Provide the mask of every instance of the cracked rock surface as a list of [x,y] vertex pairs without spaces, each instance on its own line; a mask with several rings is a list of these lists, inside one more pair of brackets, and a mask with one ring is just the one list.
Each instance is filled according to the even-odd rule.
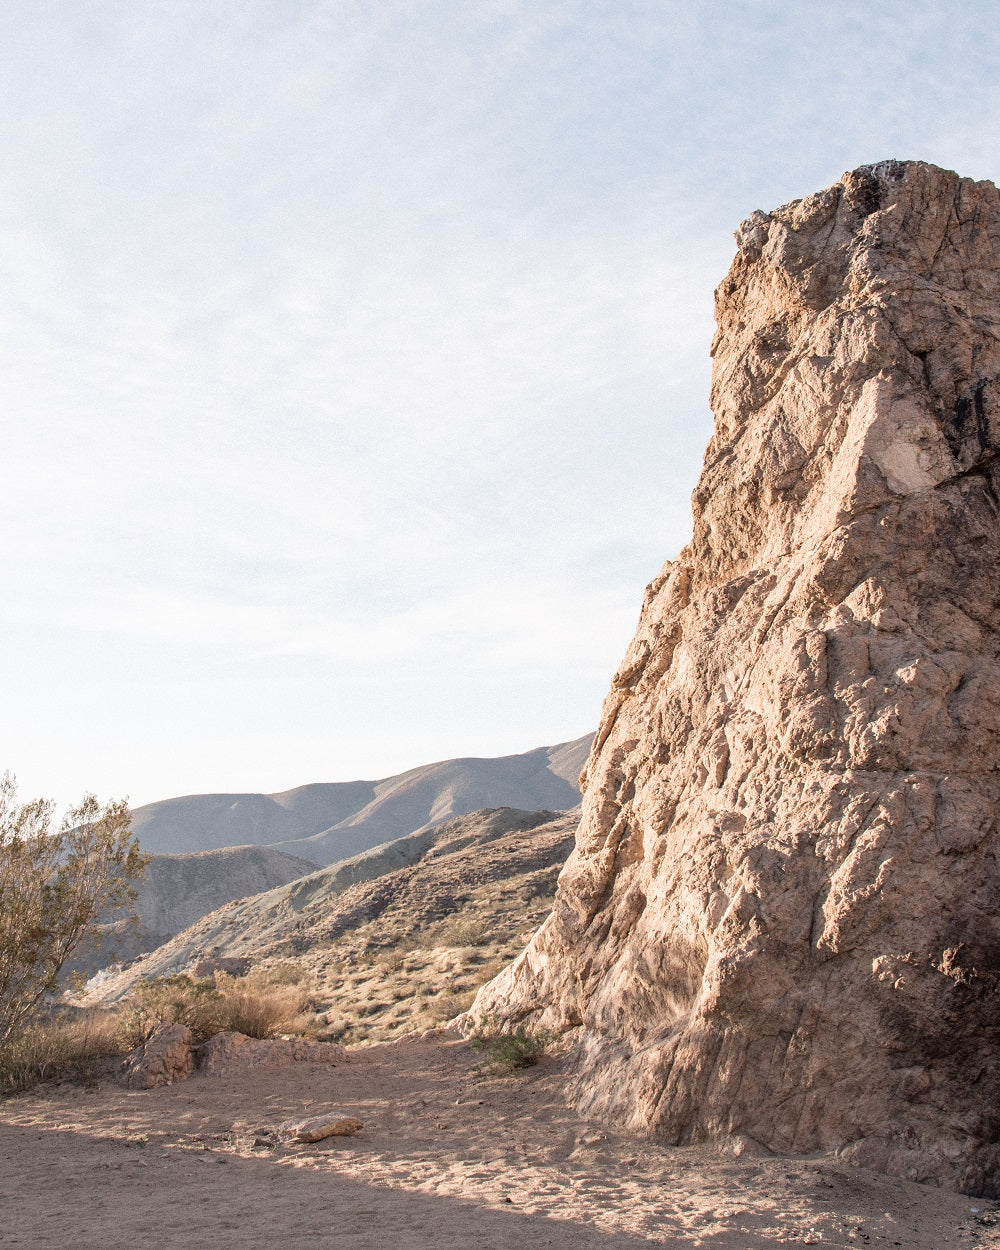
[[846,1159],[897,1175],[996,1196],[1000,1189],[1000,883],[997,876],[1000,722],[1000,199],[996,187],[917,162],[886,162],[847,173],[833,188],[747,220],[737,234],[738,254],[717,292],[712,400],[716,423],[694,499],[694,539],[648,587],[636,636],[612,684],[586,772],[583,821],[550,916],[518,961],[482,990],[470,1015],[572,1031],[575,1097],[583,1110],[679,1144],[742,1135],[776,1151],[840,1150]]

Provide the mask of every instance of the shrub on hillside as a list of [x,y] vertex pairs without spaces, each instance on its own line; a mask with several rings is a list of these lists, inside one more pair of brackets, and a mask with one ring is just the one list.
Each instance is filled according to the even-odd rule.
[[300,1014],[304,1008],[305,994],[301,987],[283,983],[274,983],[269,977],[252,975],[242,980],[216,977],[216,986],[221,998],[226,1022],[224,1027],[254,1038],[270,1038],[284,1033],[301,1031]]
[[147,861],[132,834],[127,801],[113,801],[102,807],[90,794],[54,828],[52,822],[54,804],[42,799],[19,805],[13,779],[6,773],[0,781],[0,1047],[12,1042],[57,988],[61,971],[94,930],[101,913],[131,904],[135,896],[133,881],[141,874]]
[[137,983],[121,1010],[122,1037],[130,1049],[144,1041],[158,1023],[181,1023],[191,1029],[196,1044],[205,1041],[219,1032],[232,1030],[255,1038],[269,1038],[285,1032],[299,1031],[299,1016],[303,1003],[302,991],[293,986],[271,984],[264,976],[235,977],[217,973],[215,978],[198,980],[184,974]]
[[184,973],[167,977],[138,981],[120,1009],[121,1034],[125,1048],[130,1049],[142,1043],[159,1023],[180,1023],[190,1028],[196,1042],[205,1041],[223,1028],[220,996],[212,979],[197,980]]

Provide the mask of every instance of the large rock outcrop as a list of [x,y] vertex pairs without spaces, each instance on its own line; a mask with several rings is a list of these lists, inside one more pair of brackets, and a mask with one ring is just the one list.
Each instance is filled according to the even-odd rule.
[[716,425],[694,500],[694,540],[648,587],[637,634],[610,690],[588,766],[582,824],[550,917],[518,961],[482,991],[471,1014],[576,1030],[575,1083],[582,1108],[679,1144],[742,1134],[781,1152],[841,1148],[849,1159],[896,1174],[990,1194],[1000,1193],[1000,880],[997,875],[1000,729],[1000,197],[996,188],[920,163],[890,161],[851,172],[830,189],[744,222],[731,271],[718,289],[712,397]]

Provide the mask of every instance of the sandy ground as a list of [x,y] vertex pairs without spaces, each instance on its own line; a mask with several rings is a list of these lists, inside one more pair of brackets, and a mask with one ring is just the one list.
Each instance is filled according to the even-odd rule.
[[[106,1083],[92,1089],[61,1086],[0,1103],[0,1245],[84,1250],[114,1247],[350,1247],[354,1250],[550,1247],[554,1250],[661,1246],[743,1250],[789,1245],[943,1250],[947,1247],[1000,1247],[1000,1205],[847,1168],[826,1158],[729,1157],[701,1148],[672,1149],[613,1135],[580,1120],[566,1105],[555,1060],[510,1077],[482,1071],[480,1056],[447,1035],[439,1040],[409,1041],[356,1050],[337,1068],[309,1064],[235,1079],[200,1075],[170,1088],[140,1093]],[[359,1116],[366,1126],[357,1137],[277,1148],[258,1138],[259,1130],[332,1108]]]

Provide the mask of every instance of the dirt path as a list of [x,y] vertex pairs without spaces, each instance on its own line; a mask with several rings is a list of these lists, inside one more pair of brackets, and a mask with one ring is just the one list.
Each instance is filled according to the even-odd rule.
[[[541,1066],[522,1075],[498,1076],[479,1071],[479,1057],[458,1041],[401,1042],[352,1052],[350,1061],[333,1068],[308,1065],[231,1080],[204,1076],[161,1090],[139,1093],[108,1084],[89,1090],[65,1086],[0,1103],[0,1245],[85,1250],[146,1245],[158,1250],[197,1246],[260,1248],[283,1244],[365,1250],[551,1247],[556,1250],[661,1246],[753,1250],[788,1244],[927,1250],[1000,1247],[1000,1209],[998,1205],[846,1168],[826,1159],[730,1158],[702,1149],[671,1149],[612,1135],[580,1120],[565,1104],[554,1066]],[[256,1130],[335,1107],[360,1116],[366,1127],[358,1137],[275,1149],[255,1142]]]

